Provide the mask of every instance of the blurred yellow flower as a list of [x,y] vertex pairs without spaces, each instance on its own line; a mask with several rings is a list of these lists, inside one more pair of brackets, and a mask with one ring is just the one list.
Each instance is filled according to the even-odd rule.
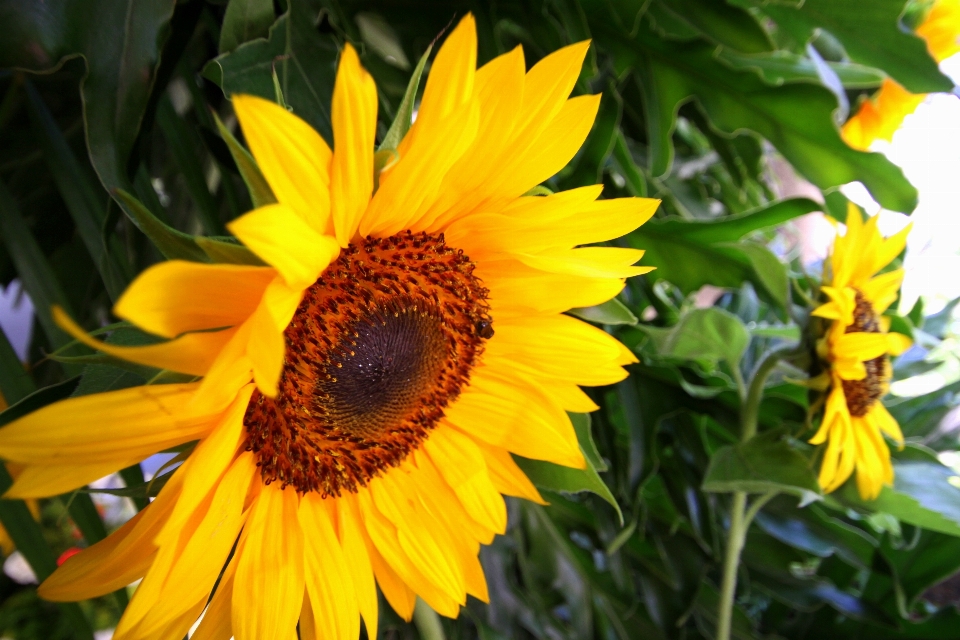
[[827,377],[830,387],[822,424],[810,442],[816,444],[827,443],[818,480],[824,491],[831,492],[843,484],[855,470],[859,493],[865,499],[875,499],[884,484],[894,481],[889,450],[880,432],[902,444],[903,438],[899,426],[879,400],[887,392],[891,373],[888,355],[897,355],[909,347],[911,341],[899,333],[888,333],[889,323],[881,314],[896,300],[903,277],[903,268],[876,275],[903,251],[910,226],[886,240],[877,230],[877,215],[864,222],[859,209],[850,204],[845,235],[837,237],[822,290],[830,300],[812,313],[833,322],[818,346],[819,355],[828,363]]
[[[876,139],[890,140],[906,116],[912,113],[925,98],[927,94],[912,94],[892,79],[886,79],[873,97],[863,102],[858,111],[844,125],[841,132],[843,138],[850,147],[866,151]],[[936,61],[940,62],[960,51],[960,0],[937,0],[915,33],[926,41],[929,52]]]

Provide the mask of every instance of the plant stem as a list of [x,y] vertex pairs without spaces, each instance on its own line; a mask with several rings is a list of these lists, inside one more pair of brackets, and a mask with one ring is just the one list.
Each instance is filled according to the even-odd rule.
[[734,599],[740,555],[745,538],[746,530],[744,523],[744,516],[746,504],[746,492],[736,491],[733,495],[733,500],[727,546],[725,554],[718,615],[717,631],[716,640],[729,640],[730,634]]
[[438,614],[428,605],[421,599],[417,597],[413,618],[414,623],[422,640],[445,640],[445,636],[442,627]]
[[[738,566],[748,527],[753,518],[762,506],[777,494],[770,492],[757,499],[751,507],[749,513],[746,512],[747,494],[741,491],[734,491],[727,545],[725,552],[718,615],[717,640],[729,640],[730,636]],[[741,393],[741,442],[745,443],[756,435],[758,424],[759,409],[766,380],[779,361],[792,347],[783,347],[769,352],[755,369],[745,393],[743,392],[744,384],[736,366],[734,370]]]

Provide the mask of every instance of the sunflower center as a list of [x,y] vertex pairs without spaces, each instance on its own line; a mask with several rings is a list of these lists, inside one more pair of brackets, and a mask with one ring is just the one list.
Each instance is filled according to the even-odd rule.
[[[886,355],[863,362],[867,373],[865,378],[860,380],[841,380],[848,409],[851,415],[855,417],[861,417],[867,414],[872,406],[884,395],[886,385],[889,375],[889,362]],[[846,328],[845,333],[865,332],[870,333],[878,333],[882,331],[878,315],[870,303],[860,291],[856,291],[853,323]]]
[[295,486],[299,492],[315,491],[329,497],[356,491],[385,469],[397,465],[421,444],[460,392],[492,331],[486,290],[473,274],[473,263],[460,251],[446,245],[442,236],[405,232],[385,239],[369,239],[346,248],[306,293],[285,333],[286,350],[278,397],[271,399],[255,390],[244,418],[247,449],[255,452],[264,482]]

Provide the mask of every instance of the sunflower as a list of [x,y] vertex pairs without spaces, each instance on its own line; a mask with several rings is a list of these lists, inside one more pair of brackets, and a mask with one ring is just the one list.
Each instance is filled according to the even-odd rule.
[[839,487],[856,471],[857,487],[862,498],[871,500],[877,497],[883,485],[894,481],[889,450],[881,434],[885,433],[902,446],[903,438],[899,426],[880,401],[887,392],[891,375],[889,356],[901,354],[912,342],[899,333],[889,333],[889,319],[881,315],[896,299],[904,275],[903,268],[877,274],[904,250],[910,226],[890,238],[883,239],[877,228],[877,215],[864,222],[859,210],[851,204],[848,212],[845,235],[837,237],[828,267],[829,271],[822,290],[830,300],[813,311],[813,315],[833,321],[817,348],[828,366],[824,379],[830,388],[822,424],[810,442],[817,445],[828,441],[819,476],[820,485],[827,493]]
[[[920,103],[926,98],[926,94],[912,94],[890,78],[884,80],[878,92],[861,104],[858,112],[845,123],[841,132],[843,138],[848,145],[859,150],[867,150],[876,139],[891,141],[894,133],[898,130],[906,116],[912,114]],[[914,32],[926,42],[929,53],[939,63],[960,51],[960,0],[938,0]]]
[[543,501],[510,454],[575,467],[586,465],[566,411],[583,412],[597,408],[577,385],[607,385],[623,379],[634,355],[607,333],[562,313],[571,308],[596,305],[616,296],[627,277],[648,271],[635,265],[643,251],[586,245],[627,234],[652,216],[658,203],[648,199],[599,200],[600,185],[547,195],[524,195],[565,166],[584,142],[598,110],[599,96],[570,97],[588,47],[586,41],[563,48],[527,70],[520,47],[477,69],[475,19],[467,15],[450,34],[432,65],[415,123],[398,146],[396,161],[373,182],[378,91],[350,45],[342,50],[332,101],[334,151],[309,125],[276,104],[247,95],[232,98],[245,139],[278,201],[244,214],[228,227],[265,265],[205,264],[173,260],[153,266],[138,277],[114,307],[117,316],[167,341],[148,346],[120,347],[97,342],[59,311],[57,321],[79,340],[110,355],[195,377],[194,381],[142,386],[57,402],[0,429],[0,455],[24,468],[7,495],[25,497],[59,494],[173,446],[196,445],[151,504],[109,537],[71,558],[39,588],[43,598],[71,601],[105,594],[142,578],[115,632],[117,640],[182,637],[205,609],[194,639],[270,640],[292,638],[299,623],[301,638],[358,638],[361,619],[370,638],[377,636],[377,585],[398,615],[410,620],[417,595],[443,616],[456,616],[469,595],[487,601],[487,587],[477,551],[506,529],[505,495]]

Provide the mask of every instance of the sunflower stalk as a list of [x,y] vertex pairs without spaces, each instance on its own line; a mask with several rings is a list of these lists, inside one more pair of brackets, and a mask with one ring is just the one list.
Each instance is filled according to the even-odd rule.
[[[717,640],[729,640],[731,631],[732,614],[737,581],[737,572],[740,562],[740,557],[750,523],[762,507],[779,493],[775,491],[770,491],[755,500],[748,510],[747,503],[747,493],[743,491],[734,491],[731,509],[730,524],[727,545],[724,558],[720,598],[718,612]],[[750,379],[749,387],[745,385],[738,367],[733,368],[741,395],[741,443],[746,443],[757,434],[759,408],[762,400],[765,383],[769,375],[781,360],[791,352],[796,350],[797,346],[790,346],[770,350],[754,371]]]

